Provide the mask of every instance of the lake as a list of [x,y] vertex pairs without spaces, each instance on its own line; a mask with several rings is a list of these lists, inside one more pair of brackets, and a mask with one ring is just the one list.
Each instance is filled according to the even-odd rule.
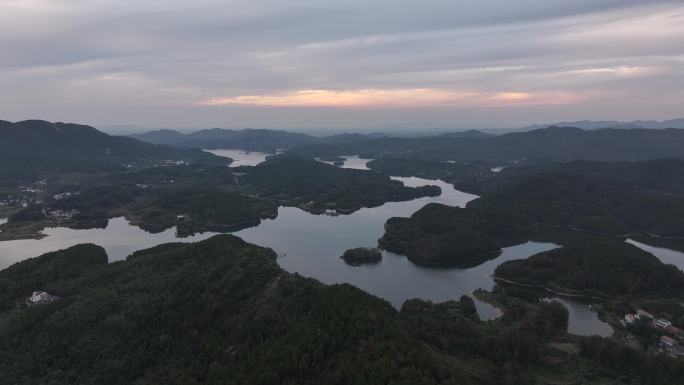
[[[344,163],[339,167],[351,169],[368,170],[367,163],[372,159],[366,159],[360,158],[356,154],[351,156],[340,156],[340,158],[344,159]],[[320,162],[332,165],[336,162],[322,160],[318,158],[315,159]]]
[[76,230],[63,227],[53,228],[47,228],[42,232],[48,236],[38,240],[31,239],[6,241],[0,242],[0,269],[5,268],[13,263],[51,251],[62,249],[83,243],[92,243],[102,246],[107,252],[110,262],[124,259],[135,251],[170,242],[193,242],[208,238],[217,234],[213,233],[207,233],[185,238],[177,238],[175,227],[154,235],[128,223],[124,217],[109,219],[107,227],[103,229],[96,229]]
[[568,332],[579,335],[591,335],[608,336],[612,335],[613,331],[612,327],[606,323],[599,320],[596,313],[589,307],[591,302],[579,300],[575,298],[561,297],[545,297],[546,302],[552,300],[562,303],[568,309],[569,315]]
[[[556,243],[542,239],[504,248],[500,256],[474,267],[464,268],[433,268],[417,266],[403,256],[384,251],[382,262],[376,265],[351,267],[339,258],[346,249],[361,246],[377,246],[377,240],[382,235],[385,221],[391,216],[409,216],[427,203],[434,202],[463,207],[477,196],[456,190],[449,183],[412,177],[392,177],[408,186],[415,187],[430,184],[443,188],[439,197],[427,197],[405,202],[390,202],[374,208],[364,208],[350,215],[331,216],[311,214],[293,207],[279,207],[277,218],[262,221],[260,225],[233,233],[249,242],[273,248],[280,256],[277,263],[286,270],[314,278],[328,284],[349,283],[389,301],[397,308],[408,298],[422,298],[438,302],[458,298],[462,295],[471,295],[478,287],[490,291],[495,283],[490,277],[498,265],[509,260],[526,258],[533,254],[559,247]],[[169,242],[192,242],[208,238],[215,233],[206,233],[187,238],[177,238],[173,228],[157,234],[151,234],[129,224],[122,218],[111,219],[106,229],[75,230],[64,228],[48,228],[43,232],[48,236],[39,240],[23,240],[0,242],[0,267],[47,252],[86,242],[97,243],[106,249],[111,261],[123,259],[134,251]],[[570,331],[577,334],[611,335],[612,328],[600,321],[586,303],[573,298],[559,298],[570,311]],[[630,240],[630,242],[653,253],[665,262],[684,267],[684,253],[660,247],[655,247]],[[267,154],[245,153],[241,155],[240,151],[231,150],[230,156],[242,164],[263,161]],[[476,299],[475,304],[482,319],[492,319],[498,316],[498,310]],[[349,155],[342,167],[364,169],[368,160]]]
[[[658,257],[661,261],[665,263],[670,264],[677,266],[680,270],[684,271],[684,252],[676,250],[670,249],[664,247],[651,245],[631,239],[628,239],[627,242],[636,246]],[[657,240],[650,239],[652,242]]]
[[[255,166],[265,161],[268,156],[272,156],[275,154],[255,151],[249,151],[237,149],[222,149],[210,150],[206,149],[205,151],[218,156],[231,158],[234,161],[228,167],[249,166]],[[282,151],[276,151],[276,154],[280,153]]]

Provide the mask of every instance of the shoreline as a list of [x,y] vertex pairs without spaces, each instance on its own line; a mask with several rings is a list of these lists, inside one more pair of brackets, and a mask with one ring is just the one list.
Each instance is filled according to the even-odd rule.
[[594,296],[587,294],[579,294],[564,292],[551,288],[546,285],[540,284],[525,283],[507,279],[493,275],[488,276],[496,282],[499,281],[510,284],[515,286],[542,289],[548,292],[562,297],[577,298],[582,298],[591,299],[603,302],[615,303],[619,303],[621,301],[612,301],[607,298]]

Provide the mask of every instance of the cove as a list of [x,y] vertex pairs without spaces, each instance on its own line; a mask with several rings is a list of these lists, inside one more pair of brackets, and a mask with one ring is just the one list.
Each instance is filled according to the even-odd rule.
[[275,154],[256,151],[249,151],[237,149],[221,149],[211,150],[205,149],[204,151],[218,156],[231,158],[234,161],[228,167],[251,166],[255,166],[265,161],[268,156],[271,156]]

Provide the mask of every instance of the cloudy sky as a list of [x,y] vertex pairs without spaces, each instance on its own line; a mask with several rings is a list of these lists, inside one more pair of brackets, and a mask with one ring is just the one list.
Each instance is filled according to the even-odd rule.
[[226,127],[231,128],[258,127],[314,129],[471,128],[508,127],[547,122],[589,119],[666,119],[684,116],[684,1],[579,0],[184,0],[0,0],[0,119],[16,121],[30,118],[87,123],[102,127],[117,125],[182,128]]

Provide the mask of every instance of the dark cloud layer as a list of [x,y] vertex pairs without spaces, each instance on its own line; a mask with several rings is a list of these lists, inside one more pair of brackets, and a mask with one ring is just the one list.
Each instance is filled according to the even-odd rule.
[[536,0],[430,1],[379,0],[372,1],[262,0],[137,1],[123,0],[0,0],[0,118],[14,120],[32,118],[86,122],[100,125],[131,124],[159,127],[262,127],[313,128],[472,127],[514,126],[540,121],[591,119],[666,119],[682,113],[684,75],[684,5],[679,1],[587,0],[560,1]]

